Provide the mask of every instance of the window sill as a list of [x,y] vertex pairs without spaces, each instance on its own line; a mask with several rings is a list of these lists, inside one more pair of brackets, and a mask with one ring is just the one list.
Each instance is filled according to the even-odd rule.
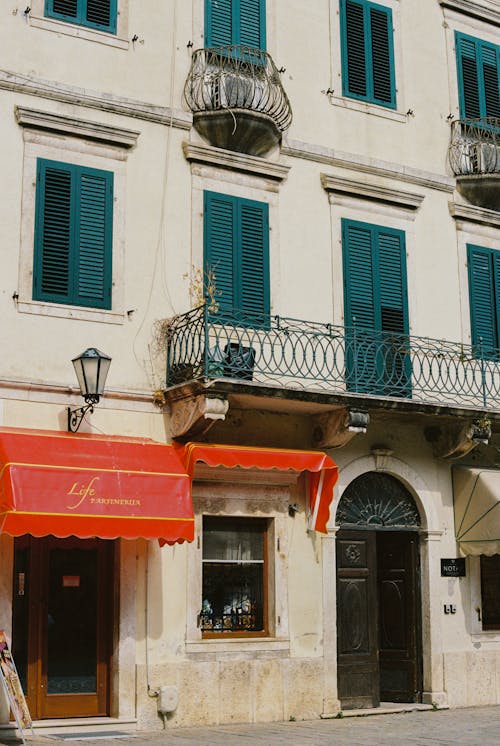
[[219,652],[223,653],[242,652],[254,652],[260,650],[268,652],[275,651],[289,651],[290,645],[289,639],[285,638],[246,638],[206,639],[199,641],[190,641],[186,642],[186,653],[214,653]]
[[61,304],[53,304],[44,302],[32,301],[18,301],[17,306],[17,310],[22,313],[29,313],[44,316],[50,316],[62,318],[113,324],[124,324],[124,314],[119,312],[101,309],[86,308]]
[[399,111],[374,104],[368,103],[354,99],[336,95],[331,95],[329,98],[331,104],[342,108],[360,112],[403,123],[407,122],[407,115]]
[[46,30],[103,44],[117,48],[128,50],[129,46],[129,40],[125,38],[120,38],[113,34],[92,29],[62,21],[59,21],[55,19],[37,16],[30,14],[29,22],[32,27]]
[[487,630],[479,632],[476,632],[471,635],[472,642],[487,643],[500,643],[500,629],[496,630]]

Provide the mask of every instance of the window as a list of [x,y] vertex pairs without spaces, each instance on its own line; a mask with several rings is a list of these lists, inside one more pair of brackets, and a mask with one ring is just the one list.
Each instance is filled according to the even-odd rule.
[[200,616],[201,629],[204,636],[256,635],[263,636],[267,635],[267,568],[266,564],[267,546],[267,525],[265,520],[203,517],[203,539],[202,608]]
[[344,317],[347,328],[346,343],[347,382],[350,390],[381,395],[410,396],[411,373],[408,344],[408,315],[405,247],[405,235],[403,231],[355,221],[342,219],[342,234],[344,274]]
[[45,5],[45,16],[75,24],[115,34],[117,23],[117,0],[46,0]]
[[500,251],[468,244],[467,247],[472,344],[478,348],[478,353],[486,357],[499,357],[500,336]]
[[342,76],[342,91],[345,96],[396,109],[396,96],[394,58],[392,12],[390,8],[363,0],[341,0],[340,7]]
[[269,224],[267,203],[204,191],[204,267],[214,272],[217,291],[218,314],[232,317],[236,311],[242,312],[246,321],[250,323],[264,323],[270,312],[269,254]]
[[500,77],[500,47],[490,43],[456,32],[455,37],[458,80],[460,115],[462,119],[474,119],[490,117],[500,117],[500,97],[499,93]]
[[216,47],[234,45],[242,45],[266,51],[266,5],[265,0],[205,0],[205,47]]
[[482,630],[500,630],[500,555],[497,554],[490,557],[484,556],[480,556],[481,580],[482,616]]
[[37,159],[37,174],[33,285],[33,300],[105,309],[111,309],[112,239],[113,185],[113,173],[95,169],[43,159]]

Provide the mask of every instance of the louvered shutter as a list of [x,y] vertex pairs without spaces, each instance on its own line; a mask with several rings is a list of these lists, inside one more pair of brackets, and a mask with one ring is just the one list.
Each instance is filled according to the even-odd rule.
[[33,299],[65,303],[69,302],[71,290],[70,281],[70,264],[73,240],[71,224],[72,204],[72,190],[73,172],[71,167],[65,167],[39,159],[37,166],[37,181],[33,286]]
[[231,313],[235,307],[234,288],[235,265],[236,209],[236,199],[230,196],[212,192],[204,192],[204,259],[205,277],[208,270],[214,273],[217,293],[216,300],[220,313]]
[[377,6],[377,8],[370,7],[369,11],[371,39],[373,100],[378,103],[395,105],[395,92],[393,58],[392,41],[392,14],[390,9]]
[[270,308],[269,265],[269,251],[268,204],[247,200],[239,200],[239,240],[240,244],[239,259],[239,270],[237,304],[245,314],[245,318],[249,318],[251,323],[262,324],[267,324]]
[[493,45],[482,44],[482,67],[484,91],[484,113],[486,117],[500,118],[500,48]]
[[47,10],[49,15],[54,15],[63,17],[69,20],[78,21],[78,10],[79,0],[48,0],[47,5]]
[[33,299],[104,309],[111,308],[113,173],[40,159],[37,166],[37,182],[33,288]]
[[367,94],[366,57],[364,19],[364,10],[361,4],[348,0],[343,6],[345,15],[344,20],[344,65],[343,78],[345,95],[353,94],[364,98]]
[[205,47],[209,48],[213,47],[228,46],[236,42],[234,40],[233,15],[234,5],[237,0],[205,0]]
[[478,65],[478,53],[476,40],[456,33],[456,49],[458,72],[460,113],[462,118],[470,118],[475,119],[481,117]]
[[86,169],[79,169],[77,176],[77,206],[75,232],[76,240],[75,304],[103,308],[111,308],[112,211],[113,189],[113,175],[109,172]]
[[266,50],[266,32],[265,28],[266,10],[266,5],[265,0],[239,0],[239,38],[238,43],[254,48],[262,50]]
[[109,32],[116,33],[117,11],[117,0],[46,0],[46,15],[52,17]]
[[499,341],[500,307],[500,252],[494,252],[487,248],[471,245],[467,245],[468,265],[472,344],[487,357],[498,353]]

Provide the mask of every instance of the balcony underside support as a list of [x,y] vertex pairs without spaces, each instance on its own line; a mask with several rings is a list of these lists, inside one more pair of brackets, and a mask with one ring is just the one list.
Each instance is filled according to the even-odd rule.
[[461,176],[457,177],[457,189],[467,201],[474,205],[488,209],[495,210],[500,210],[500,171],[499,173]]
[[440,427],[430,427],[425,430],[425,438],[432,444],[434,454],[437,458],[450,459],[459,459],[466,455],[476,447],[479,443],[488,444],[491,434],[491,424],[488,418],[480,418],[455,427],[444,428]]
[[210,397],[203,395],[172,401],[170,405],[171,413],[171,435],[172,439],[186,440],[204,435],[216,421],[223,421],[229,409],[229,403],[227,399],[219,397]]
[[368,413],[363,411],[349,410],[344,408],[336,411],[322,414],[314,418],[313,438],[315,446],[319,448],[339,448],[348,444],[357,434],[366,433],[370,418]]
[[256,112],[246,110],[229,108],[221,111],[212,111],[198,112],[193,115],[193,125],[199,134],[215,147],[256,156],[262,156],[281,143],[281,133],[270,116]]

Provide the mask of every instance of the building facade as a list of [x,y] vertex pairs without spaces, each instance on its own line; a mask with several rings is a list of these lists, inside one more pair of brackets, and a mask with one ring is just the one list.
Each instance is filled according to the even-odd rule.
[[[2,9],[0,86],[2,177],[0,428],[0,626],[9,639],[35,724],[85,722],[133,728],[314,718],[391,701],[457,707],[500,703],[500,5],[497,0],[332,0],[301,3],[290,0],[34,0]],[[112,359],[103,396],[72,433],[67,410],[82,404],[70,361],[85,349],[102,350]],[[0,720],[8,728],[9,707],[1,701]]]

